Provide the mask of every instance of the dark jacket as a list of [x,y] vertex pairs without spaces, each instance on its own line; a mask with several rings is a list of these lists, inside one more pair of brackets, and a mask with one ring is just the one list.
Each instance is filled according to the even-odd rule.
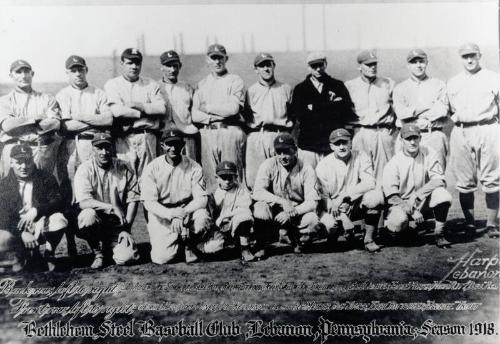
[[330,152],[329,143],[329,136],[332,130],[339,128],[345,128],[348,123],[355,121],[357,117],[353,110],[354,106],[348,91],[343,82],[326,75],[323,84],[323,88],[320,94],[310,80],[311,75],[308,75],[305,80],[297,85],[293,92],[292,103],[291,107],[293,115],[297,118],[299,131],[298,140],[298,144],[299,148],[310,151],[326,153]]
[[[54,177],[46,172],[35,168],[33,175],[33,184],[32,205],[37,209],[38,213],[37,221],[41,216],[48,216],[60,211],[61,213],[63,205],[58,183]],[[19,193],[19,184],[12,170],[11,170],[8,175],[0,180],[0,228],[14,232],[18,232],[16,228],[19,221],[19,211],[23,208],[22,199]]]

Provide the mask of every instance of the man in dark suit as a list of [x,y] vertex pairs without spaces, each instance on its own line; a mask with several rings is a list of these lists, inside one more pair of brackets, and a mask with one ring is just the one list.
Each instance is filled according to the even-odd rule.
[[63,203],[57,182],[53,176],[35,166],[32,149],[27,144],[18,144],[11,149],[10,156],[10,171],[8,175],[0,180],[0,253],[6,266],[5,258],[10,256],[13,271],[20,271],[30,260],[34,262],[40,255],[39,249],[42,244],[45,248],[44,253],[50,271],[54,269],[54,253],[68,222],[62,213]]
[[333,78],[326,73],[327,63],[326,54],[319,52],[313,52],[307,56],[308,69],[310,73],[305,80],[298,84],[293,91],[292,104],[292,113],[298,121],[298,146],[301,150],[298,155],[315,169],[319,160],[331,152],[329,144],[329,135],[334,129],[345,128],[357,119],[349,93],[342,81]]

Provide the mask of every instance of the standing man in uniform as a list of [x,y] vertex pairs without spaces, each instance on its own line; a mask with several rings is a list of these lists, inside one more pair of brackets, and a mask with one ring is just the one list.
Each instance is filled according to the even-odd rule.
[[[330,143],[332,152],[318,163],[316,171],[321,189],[322,202],[320,208],[322,213],[320,220],[326,227],[330,237],[334,238],[338,236],[341,223],[345,233],[350,229],[346,226],[351,226],[351,221],[364,220],[365,233],[364,240],[365,249],[370,252],[380,251],[380,246],[375,243],[375,233],[384,199],[381,190],[375,190],[375,179],[371,160],[365,153],[352,150],[352,135],[345,129],[335,129],[330,136]],[[348,237],[354,234],[346,233]]]
[[353,111],[353,105],[348,91],[342,81],[332,78],[326,73],[327,63],[326,54],[319,52],[313,52],[307,56],[308,69],[310,73],[303,82],[299,83],[293,91],[292,108],[292,114],[298,121],[299,132],[298,137],[298,146],[301,150],[301,156],[305,162],[315,168],[320,159],[330,153],[329,136],[334,129],[345,128],[357,118]]
[[274,144],[276,156],[266,159],[259,168],[256,178],[252,197],[256,202],[254,206],[255,229],[258,249],[254,257],[261,258],[266,256],[264,239],[266,235],[265,231],[273,231],[277,225],[282,229],[286,229],[290,240],[296,253],[301,253],[305,245],[309,244],[312,236],[316,233],[319,220],[316,210],[320,199],[316,174],[311,166],[303,162],[298,156],[298,150],[294,138],[287,132],[276,137]]
[[107,99],[103,90],[88,84],[87,79],[88,68],[84,59],[80,56],[72,55],[66,61],[65,66],[69,81],[69,85],[58,92],[56,98],[60,106],[62,119],[61,132],[64,138],[59,150],[57,166],[59,178],[62,186],[66,187],[70,195],[73,184],[74,176],[79,165],[83,162],[92,159],[92,140],[97,133],[110,130],[113,121],[113,117],[107,103]]
[[[448,140],[443,130],[443,126],[447,123],[448,107],[449,109],[446,93],[446,86],[444,82],[438,79],[428,76],[426,72],[428,61],[427,53],[420,49],[412,49],[407,56],[407,66],[410,73],[410,78],[402,82],[395,87],[393,96],[394,102],[394,109],[397,117],[396,124],[399,127],[407,123],[414,123],[421,129],[421,145],[436,150],[442,167],[446,169],[446,159],[449,149]],[[401,150],[402,140],[399,135],[396,144],[396,151]]]
[[451,203],[451,196],[446,189],[444,172],[436,152],[420,145],[421,136],[419,127],[415,124],[404,124],[401,130],[401,135],[403,142],[402,150],[393,157],[384,168],[383,177],[383,190],[390,208],[386,221],[387,229],[392,232],[399,232],[408,228],[409,220],[413,220],[417,226],[430,216],[435,218],[435,228],[434,233],[437,247],[444,248],[451,245],[444,237],[444,228]]
[[355,125],[360,130],[353,136],[353,149],[359,151],[365,152],[370,158],[373,163],[376,181],[378,186],[381,185],[384,166],[394,154],[394,143],[393,136],[394,130],[395,116],[392,106],[392,94],[394,86],[394,81],[386,77],[381,77],[377,75],[377,70],[378,60],[374,51],[364,50],[357,57],[357,61],[359,66],[360,76],[352,80],[346,82],[346,86],[351,96],[355,106],[356,113],[359,118]]
[[22,269],[30,262],[34,263],[40,256],[39,251],[40,245],[45,245],[44,257],[47,261],[49,270],[55,269],[55,250],[68,223],[62,212],[64,204],[57,183],[53,175],[41,170],[35,166],[32,148],[26,144],[15,144],[10,151],[10,161],[11,169],[8,175],[0,180],[0,247],[3,254],[13,251],[14,256],[12,268],[14,272]]
[[464,214],[468,231],[472,234],[475,232],[474,195],[479,181],[485,194],[487,213],[487,231],[492,238],[500,235],[497,224],[499,205],[499,181],[500,177],[499,162],[499,126],[498,122],[499,116],[500,77],[498,73],[482,68],[480,64],[481,54],[479,47],[473,43],[467,43],[458,50],[465,70],[448,81],[447,89],[452,115],[452,119],[455,124],[451,134],[450,141],[451,150],[450,157],[450,162],[456,181],[456,186],[459,192],[460,203]]
[[139,179],[144,167],[157,156],[157,139],[160,135],[160,127],[166,111],[165,102],[158,83],[152,79],[140,76],[143,57],[140,51],[134,48],[129,48],[124,50],[121,56],[121,71],[122,75],[107,81],[104,87],[112,113],[115,118],[115,126],[117,130],[116,149],[117,157],[130,162]]
[[218,44],[213,44],[208,47],[206,59],[210,74],[198,83],[198,87],[194,94],[192,116],[193,122],[200,126],[201,142],[201,163],[207,183],[207,190],[212,193],[217,186],[215,178],[217,165],[222,161],[232,161],[238,166],[238,182],[244,181],[244,153],[246,136],[241,127],[243,123],[241,113],[245,102],[244,82],[240,77],[227,71],[226,66],[228,56],[224,47]]
[[274,71],[276,65],[273,56],[267,53],[262,53],[257,55],[254,61],[254,68],[259,80],[248,89],[246,102],[247,108],[245,113],[247,124],[251,132],[248,136],[246,146],[246,181],[249,188],[253,187],[256,174],[259,167],[263,161],[275,155],[273,144],[274,139],[281,133],[286,132],[291,132],[294,124],[289,112],[292,94],[291,86],[275,79]]
[[107,259],[111,259],[111,249],[115,254],[114,259],[117,264],[123,264],[134,259],[134,254],[118,259],[115,249],[121,240],[132,241],[130,236],[131,228],[136,216],[139,199],[139,192],[137,179],[135,173],[126,162],[113,158],[114,152],[114,146],[110,133],[97,133],[91,141],[93,154],[92,158],[82,163],[78,168],[74,178],[74,194],[81,211],[78,215],[78,230],[77,235],[87,240],[95,255],[91,268],[96,269],[101,268]]
[[166,127],[175,127],[184,133],[185,147],[185,152],[188,157],[195,161],[199,161],[199,132],[192,122],[191,112],[193,95],[194,90],[189,84],[178,81],[178,76],[182,66],[180,58],[176,51],[171,50],[163,53],[160,57],[161,67],[160,67],[163,77],[159,82],[161,86],[161,90],[165,98],[167,110],[166,116],[167,120]]
[[60,129],[60,118],[59,107],[56,100],[53,96],[36,91],[32,87],[34,72],[30,64],[24,60],[16,60],[10,66],[10,76],[16,85],[15,89],[0,98],[0,140],[4,145],[1,158],[2,162],[1,173],[7,176],[10,166],[10,150],[18,141],[25,142],[33,148],[34,161],[37,167],[53,174],[60,140],[54,135]]
[[[153,263],[164,264],[172,261],[182,249],[186,263],[194,263],[200,258],[198,253],[214,253],[223,248],[224,241],[222,236],[214,240],[205,240],[212,223],[207,209],[208,195],[206,189],[201,166],[181,153],[184,146],[183,133],[176,129],[169,129],[164,132],[161,142],[161,146],[165,153],[154,160],[145,168],[141,183],[141,199],[149,214],[147,226],[151,245],[151,259]],[[198,249],[201,245],[202,249]]]

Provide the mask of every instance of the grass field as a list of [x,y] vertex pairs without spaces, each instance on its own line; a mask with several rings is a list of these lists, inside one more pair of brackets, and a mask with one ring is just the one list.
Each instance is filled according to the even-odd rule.
[[[475,344],[498,343],[499,310],[498,275],[493,278],[447,278],[456,281],[492,282],[495,288],[491,290],[399,290],[387,287],[379,290],[353,287],[366,282],[377,283],[431,283],[440,281],[456,266],[454,260],[479,250],[477,257],[486,258],[498,257],[498,240],[489,239],[481,228],[473,239],[467,239],[461,231],[460,221],[462,217],[457,198],[457,192],[453,191],[454,200],[449,216],[448,232],[453,245],[450,249],[442,250],[434,246],[432,231],[421,232],[418,238],[396,244],[386,243],[381,253],[371,254],[364,251],[359,243],[353,245],[341,240],[336,247],[328,247],[320,242],[308,253],[294,255],[288,247],[276,245],[271,257],[266,260],[242,266],[233,252],[199,264],[189,265],[181,262],[162,266],[152,264],[149,260],[149,240],[141,211],[132,229],[142,257],[134,266],[109,266],[97,272],[87,267],[92,260],[85,242],[78,240],[79,256],[72,270],[51,273],[43,272],[19,274],[16,278],[20,287],[33,280],[33,287],[56,286],[65,281],[74,281],[82,286],[112,285],[117,283],[148,284],[148,288],[133,287],[95,299],[93,305],[112,306],[151,303],[169,305],[161,311],[135,311],[131,314],[117,314],[110,318],[118,324],[124,324],[134,318],[138,321],[152,319],[158,324],[171,325],[182,319],[187,322],[221,320],[227,323],[234,321],[245,330],[249,320],[274,321],[281,324],[312,325],[316,329],[320,315],[336,323],[353,324],[366,324],[375,319],[380,324],[398,324],[402,322],[418,327],[428,318],[439,324],[468,324],[472,322],[496,322],[496,327],[491,336],[473,335],[457,336],[399,337],[372,337],[370,343],[444,343]],[[41,317],[35,313],[14,318],[12,303],[15,296],[7,296],[0,282],[0,343],[88,343],[91,339],[74,337],[44,339],[24,338],[18,325],[20,321],[34,320],[41,324],[51,320],[67,322],[70,318],[59,312]],[[376,302],[409,303],[453,303],[462,301],[478,303],[479,308],[475,310],[338,310],[320,308],[335,304],[343,305]],[[168,337],[160,341],[166,343],[313,343],[313,337],[260,337],[246,340],[243,334],[233,337]],[[304,54],[276,54],[279,74],[284,81],[295,84],[305,76]],[[445,79],[459,71],[458,60],[454,51],[445,49],[430,49],[433,74]],[[330,70],[334,76],[344,80],[355,76],[354,52],[330,53]],[[402,51],[380,51],[381,73],[392,76],[398,82],[405,77],[404,64],[389,65],[388,61],[401,61],[407,53]],[[193,84],[205,74],[202,56],[187,57],[182,77]],[[253,56],[237,56],[230,59],[230,68],[243,76],[248,86],[255,78],[250,67]],[[74,295],[62,300],[52,296],[45,299],[32,297],[25,300],[32,305],[66,306],[88,299],[90,295],[82,296]],[[97,343],[158,343],[159,337],[100,338]],[[100,87],[110,75],[111,63],[97,75],[96,60],[90,60],[91,80]],[[478,227],[484,226],[485,220],[484,194],[478,192],[476,199]],[[97,326],[105,320],[103,314],[74,319],[73,324],[91,324]],[[327,343],[365,343],[361,337],[329,337]],[[143,74],[158,77],[154,63],[147,59]],[[61,263],[67,263],[64,239],[57,252]],[[44,85],[46,91],[54,93],[61,84]],[[485,53],[485,60],[496,63],[495,53]],[[450,191],[454,190],[454,181],[448,170],[447,177]],[[488,271],[499,271],[497,263]],[[188,287],[197,282],[202,288]]]

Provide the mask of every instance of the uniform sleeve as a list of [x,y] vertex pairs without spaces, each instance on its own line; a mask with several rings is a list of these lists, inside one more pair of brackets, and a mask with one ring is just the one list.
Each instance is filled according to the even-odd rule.
[[111,116],[111,111],[109,105],[108,99],[106,93],[102,90],[98,89],[97,93],[98,97],[97,102],[97,108],[100,114],[102,115],[106,115],[110,114]]
[[423,200],[432,193],[432,191],[439,187],[443,187],[446,186],[445,179],[444,171],[438,159],[437,154],[433,149],[429,149],[429,153],[425,155],[425,168],[427,173],[428,179],[427,183],[422,186],[419,190],[416,190],[416,194],[419,199]]
[[72,119],[71,114],[71,107],[70,98],[65,94],[64,89],[63,89],[56,94],[56,99],[59,105],[60,109],[61,119]]
[[113,80],[109,80],[105,83],[104,87],[104,90],[106,94],[108,100],[108,104],[111,105],[123,105],[123,102],[121,97],[117,89],[116,85],[114,85]]
[[158,190],[156,178],[154,174],[154,166],[155,168],[154,161],[144,168],[141,178],[140,188],[141,192],[140,196],[140,200],[145,202],[148,201],[154,201],[158,202],[159,198],[159,190]]
[[80,165],[77,170],[75,174],[74,181],[74,191],[76,202],[80,203],[84,201],[94,199],[94,192],[93,187],[91,184],[90,172],[86,165]]
[[352,200],[356,200],[361,197],[367,192],[374,189],[376,183],[373,166],[370,158],[365,154],[361,153],[358,158],[359,160],[359,182],[349,190],[348,189],[348,194]]
[[126,198],[125,202],[126,204],[140,201],[140,195],[138,181],[136,175],[131,169],[127,168],[127,181]]
[[204,103],[203,96],[203,91],[202,91],[199,86],[198,89],[194,92],[193,97],[192,115],[192,119],[194,123],[205,124],[209,125],[210,121],[210,117],[207,113],[202,110],[201,109],[202,104]]
[[400,195],[400,180],[399,172],[397,168],[397,159],[392,158],[384,168],[383,173],[383,184],[382,184],[384,195],[388,198],[394,195]]
[[397,85],[394,89],[393,94],[393,105],[396,115],[398,119],[403,121],[411,118],[415,116],[415,111],[416,111],[415,107],[410,105],[408,100],[406,96],[407,91],[403,83]]
[[47,104],[46,113],[47,118],[60,120],[61,119],[60,108],[58,103],[55,97],[48,95],[48,99]]
[[449,105],[448,100],[446,93],[446,85],[442,81],[436,93],[436,99],[435,101],[427,112],[423,114],[423,117],[427,119],[432,122],[438,119],[448,116],[449,109]]
[[259,201],[264,201],[268,203],[276,203],[280,198],[269,191],[271,184],[271,165],[268,159],[261,164],[258,170],[254,184],[254,187],[252,196],[254,200]]
[[319,187],[316,174],[313,168],[309,165],[303,165],[304,171],[304,201],[318,201],[321,199],[319,193]]
[[234,208],[244,208],[249,209],[252,203],[251,197],[250,193],[246,187],[240,186],[235,202]]
[[191,180],[192,195],[193,199],[203,197],[208,195],[206,188],[206,184],[203,175],[202,168],[198,165],[193,168]]
[[207,112],[215,114],[222,117],[229,117],[235,115],[239,113],[241,108],[244,106],[245,98],[244,81],[239,77],[236,76],[230,80],[229,89],[230,93],[225,100],[217,103],[208,103],[206,107]]
[[0,97],[0,126],[4,120],[9,117],[13,117],[13,113],[10,102],[9,97],[9,95],[4,95],[6,96]]
[[316,168],[316,174],[318,179],[320,194],[323,199],[329,199],[331,196],[331,194],[329,182],[329,176],[328,169],[329,167],[326,159],[322,159],[318,164]]
[[149,86],[150,90],[149,93],[150,103],[143,103],[145,113],[150,114],[165,114],[166,110],[166,103],[161,91],[160,86],[157,82],[150,80],[151,84]]

